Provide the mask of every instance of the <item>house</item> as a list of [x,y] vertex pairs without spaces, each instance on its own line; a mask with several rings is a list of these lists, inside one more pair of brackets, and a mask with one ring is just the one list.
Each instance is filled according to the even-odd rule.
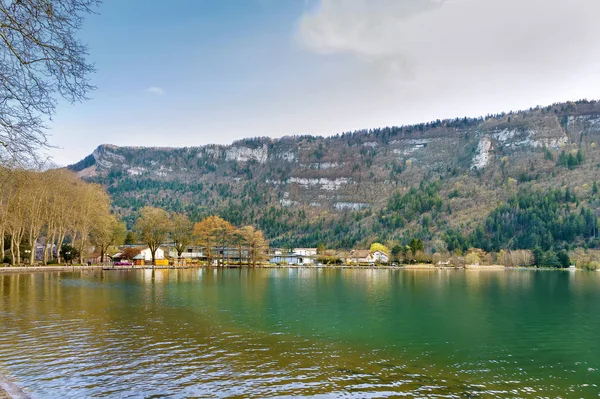
[[368,264],[385,263],[389,262],[389,257],[384,251],[378,250],[372,252],[368,250],[352,250],[348,259],[348,263],[355,264]]
[[109,254],[105,253],[103,258],[101,257],[99,252],[93,252],[91,256],[87,258],[87,261],[92,263],[93,264],[102,264],[104,263],[113,261],[113,257]]
[[[181,259],[189,259],[206,260],[206,255],[204,255],[203,248],[196,246],[192,246],[184,249],[184,250],[181,254]],[[174,247],[170,247],[168,253],[168,257],[176,259],[179,257],[177,251]]]
[[354,264],[361,264],[370,263],[372,262],[372,258],[370,258],[370,251],[368,250],[352,250],[348,259],[348,262]]
[[317,248],[294,248],[285,250],[281,249],[272,249],[268,251],[269,259],[269,263],[275,264],[298,265],[312,265],[315,263],[315,259],[317,255]]
[[384,252],[380,250],[372,251],[369,255],[369,263],[387,263],[389,260],[389,256]]
[[300,256],[310,257],[312,256],[316,256],[317,254],[317,248],[294,248],[293,250],[293,254]]
[[[141,260],[142,259],[146,261],[152,261],[152,253],[150,249],[151,248],[146,247],[146,248],[141,250],[139,255],[136,258],[139,256]],[[165,255],[164,250],[159,247],[156,251],[156,254],[155,259],[159,260],[164,259],[165,259]]]
[[294,254],[285,254],[272,256],[269,261],[269,263],[276,264],[299,265],[299,266],[304,265],[313,265],[314,261],[312,257]]

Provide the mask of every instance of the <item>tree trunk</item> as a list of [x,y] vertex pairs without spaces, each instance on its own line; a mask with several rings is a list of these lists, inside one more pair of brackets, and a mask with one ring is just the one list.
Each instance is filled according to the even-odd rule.
[[50,237],[50,241],[48,243],[48,237],[46,237],[46,241],[44,251],[44,257],[43,261],[46,266],[48,262],[48,251],[52,252],[52,248],[55,241],[56,235],[54,231]]
[[36,253],[37,241],[39,237],[40,236],[31,237],[31,234],[30,237],[30,250],[31,248],[29,263],[31,265],[33,265],[36,259]]
[[176,246],[177,254],[177,265],[181,266],[181,254],[183,253],[183,249],[185,249],[181,246],[177,247]]
[[16,264],[16,256],[14,246],[14,241],[11,235],[10,245],[11,259],[11,264],[14,265]]
[[104,265],[104,257],[106,249],[107,248],[103,245],[101,245],[100,248],[100,264]]
[[4,228],[0,228],[0,263],[3,263],[6,254],[5,253],[4,245],[5,241],[5,230]]
[[79,264],[82,265],[83,265],[83,252],[85,244],[85,237],[82,233],[81,242],[81,244],[79,250]]
[[56,255],[57,263],[60,264],[61,262],[61,258],[60,253],[65,236],[65,233],[59,233],[58,242],[57,240]]

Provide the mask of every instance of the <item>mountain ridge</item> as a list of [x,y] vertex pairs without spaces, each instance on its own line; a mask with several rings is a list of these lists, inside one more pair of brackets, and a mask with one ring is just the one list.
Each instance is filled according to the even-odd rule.
[[[440,181],[439,194],[446,208],[435,215],[441,222],[432,227],[428,240],[440,236],[445,228],[460,227],[468,231],[498,203],[506,200],[514,190],[522,188],[581,187],[596,175],[597,143],[600,138],[600,102],[584,100],[477,118],[457,118],[407,126],[362,130],[330,136],[287,136],[275,139],[262,137],[238,140],[226,145],[211,144],[195,147],[176,148],[100,146],[89,156],[69,167],[87,180],[103,184],[113,196],[116,210],[131,224],[139,207],[147,204],[187,213],[196,218],[216,212],[236,222],[259,224],[276,243],[295,243],[315,246],[320,236],[309,231],[316,228],[327,232],[335,246],[349,246],[374,239],[402,240],[406,234],[415,235],[424,216],[431,216],[432,210],[427,210],[403,227],[378,231],[373,227],[395,193],[405,194],[427,182]],[[350,241],[331,231],[339,221],[353,217],[357,220]],[[585,161],[574,170],[557,164],[560,157],[578,151],[585,155]],[[283,223],[276,218],[285,218],[290,223]]]

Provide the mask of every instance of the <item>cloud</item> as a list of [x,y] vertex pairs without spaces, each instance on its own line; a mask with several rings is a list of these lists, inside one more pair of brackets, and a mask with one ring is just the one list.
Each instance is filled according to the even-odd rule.
[[445,0],[322,0],[317,8],[311,12],[305,13],[300,21],[300,42],[309,49],[322,54],[347,53],[366,57],[377,56],[385,56],[401,52],[401,40],[395,40],[401,37],[403,23],[415,15],[441,7]]
[[155,86],[154,86],[147,88],[146,92],[149,93],[162,96],[163,95],[165,94],[165,90],[163,88]]
[[297,39],[304,48],[315,53],[329,55],[350,55],[369,67],[374,74],[385,72],[386,77],[397,80],[407,78],[456,84],[485,79],[521,78],[531,75],[535,80],[541,75],[548,75],[557,80],[561,74],[575,71],[583,65],[600,64],[600,42],[596,38],[596,24],[594,16],[600,14],[600,0],[332,0],[320,0],[316,8],[303,14],[298,24]]

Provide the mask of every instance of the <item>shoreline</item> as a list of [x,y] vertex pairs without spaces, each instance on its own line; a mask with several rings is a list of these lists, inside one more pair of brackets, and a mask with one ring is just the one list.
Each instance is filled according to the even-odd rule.
[[377,266],[337,265],[324,265],[320,266],[302,265],[259,265],[254,268],[247,266],[232,265],[214,266],[199,265],[195,266],[106,266],[99,265],[63,266],[18,266],[0,267],[0,274],[7,273],[59,272],[86,271],[100,270],[109,271],[157,270],[175,270],[198,269],[293,269],[346,269],[369,270],[438,270],[489,271],[514,270],[551,270],[566,271],[583,270],[581,269],[537,268],[535,267],[511,267],[499,265],[467,265],[463,267],[445,266],[438,266],[427,264],[410,264],[412,265],[389,266],[385,265]]
[[101,269],[104,267],[99,265],[86,266],[88,265],[80,266],[58,266],[52,265],[50,266],[10,266],[6,267],[4,266],[0,267],[0,273],[21,272],[44,272],[65,271],[86,270]]

